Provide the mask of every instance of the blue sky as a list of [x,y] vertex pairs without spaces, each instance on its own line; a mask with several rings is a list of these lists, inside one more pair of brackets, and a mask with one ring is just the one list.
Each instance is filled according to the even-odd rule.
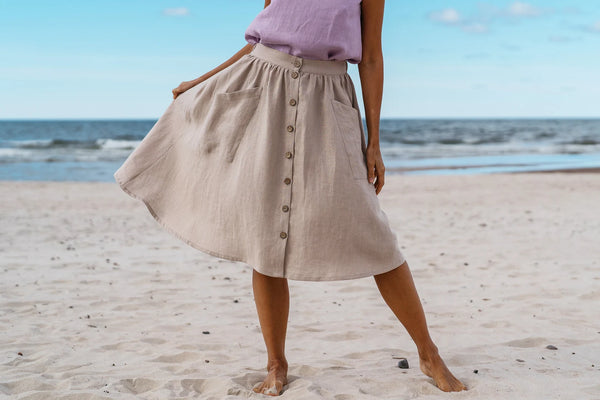
[[[263,6],[263,0],[119,0],[70,0],[0,0],[0,118],[158,118],[171,101],[171,89],[181,82],[201,75],[223,62],[245,45],[244,30]],[[383,32],[385,69],[382,117],[600,117],[600,0],[491,1],[387,0]],[[350,64],[350,73],[360,96],[360,80],[356,64]]]

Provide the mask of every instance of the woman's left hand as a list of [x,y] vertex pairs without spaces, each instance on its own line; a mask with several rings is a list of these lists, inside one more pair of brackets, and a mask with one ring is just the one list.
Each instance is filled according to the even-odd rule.
[[382,158],[379,143],[375,144],[368,144],[366,150],[366,157],[368,173],[368,177],[369,183],[374,184],[375,189],[377,194],[379,194],[384,184],[385,167]]

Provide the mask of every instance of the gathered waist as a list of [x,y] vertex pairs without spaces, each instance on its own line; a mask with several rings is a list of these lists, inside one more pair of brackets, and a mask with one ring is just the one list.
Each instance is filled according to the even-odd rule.
[[289,69],[293,71],[322,74],[343,74],[347,72],[348,64],[347,60],[314,60],[292,55],[276,49],[267,46],[261,43],[256,43],[249,55],[262,59],[266,61]]

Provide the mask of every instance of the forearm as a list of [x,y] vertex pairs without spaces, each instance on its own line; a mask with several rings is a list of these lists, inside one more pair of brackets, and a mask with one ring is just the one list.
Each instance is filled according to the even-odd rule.
[[379,131],[380,117],[383,89],[383,82],[384,68],[383,57],[377,57],[368,61],[364,60],[358,65],[362,90],[368,139],[368,145],[379,145]]
[[194,85],[195,84],[199,83],[207,79],[211,76],[217,73],[231,65],[237,61],[245,55],[250,53],[253,47],[253,44],[248,43],[241,49],[231,57],[227,60],[212,70],[201,76],[191,81]]

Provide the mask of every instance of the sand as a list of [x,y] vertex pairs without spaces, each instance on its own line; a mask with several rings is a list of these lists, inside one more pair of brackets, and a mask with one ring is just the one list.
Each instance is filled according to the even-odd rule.
[[[433,176],[387,175],[385,187],[379,196],[412,270],[426,313],[431,333],[450,369],[469,387],[468,392],[445,394],[419,371],[416,347],[378,294],[373,278],[331,282],[290,282],[291,305],[287,344],[290,382],[281,399],[600,399],[600,174],[530,174]],[[140,202],[130,198],[113,183],[0,182],[1,203],[0,212],[0,398],[25,399],[211,399],[268,398],[250,391],[253,384],[265,377],[266,360],[251,289],[251,268],[244,263],[221,260],[195,250],[163,231]],[[407,357],[410,369],[398,369],[395,357]]]

